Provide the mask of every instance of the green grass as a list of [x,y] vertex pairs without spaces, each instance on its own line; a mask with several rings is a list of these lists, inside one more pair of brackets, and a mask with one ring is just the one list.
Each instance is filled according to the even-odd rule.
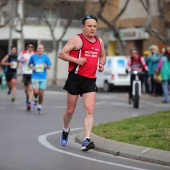
[[121,120],[122,121],[111,122],[104,124],[100,124],[96,126],[94,126],[92,132],[97,135],[105,138],[113,140],[137,145],[142,146],[159,149],[163,150],[170,151],[170,110],[168,111],[163,111],[147,115]]

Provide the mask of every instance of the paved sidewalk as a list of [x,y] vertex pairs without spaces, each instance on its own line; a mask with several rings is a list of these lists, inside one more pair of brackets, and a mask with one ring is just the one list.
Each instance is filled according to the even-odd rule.
[[[92,133],[91,138],[94,141],[95,145],[95,150],[119,156],[121,156],[138,160],[146,161],[148,162],[160,164],[168,166],[170,166],[170,152],[157,149],[150,148],[146,147],[129,144],[124,143],[111,140],[100,137]],[[76,137],[77,142],[82,143],[84,140],[84,131],[81,131]]]

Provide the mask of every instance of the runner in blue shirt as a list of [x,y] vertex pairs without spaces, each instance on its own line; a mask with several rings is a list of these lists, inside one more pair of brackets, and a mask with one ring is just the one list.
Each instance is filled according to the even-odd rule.
[[46,90],[46,86],[47,76],[46,69],[50,69],[51,67],[51,62],[49,58],[45,53],[44,55],[44,47],[41,43],[37,48],[37,54],[32,55],[29,61],[28,66],[33,70],[32,77],[32,84],[34,91],[34,97],[35,99],[33,104],[33,108],[36,109],[38,102],[38,106],[37,110],[39,114],[42,114],[42,109],[43,95],[45,88]]

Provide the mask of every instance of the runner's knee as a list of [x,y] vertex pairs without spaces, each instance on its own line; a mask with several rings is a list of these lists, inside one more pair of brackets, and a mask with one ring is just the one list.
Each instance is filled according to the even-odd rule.
[[94,109],[90,108],[85,108],[85,111],[86,115],[91,116],[93,116],[94,112]]
[[75,109],[73,108],[67,108],[66,113],[71,116],[73,115]]

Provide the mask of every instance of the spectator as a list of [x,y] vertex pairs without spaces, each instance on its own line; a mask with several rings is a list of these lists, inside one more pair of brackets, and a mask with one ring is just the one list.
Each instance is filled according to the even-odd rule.
[[150,53],[151,51],[150,60],[151,64],[150,71],[149,70],[151,77],[151,95],[153,96],[157,96],[158,94],[158,86],[159,86],[157,82],[155,81],[153,77],[154,71],[157,67],[159,59],[160,59],[159,51],[157,46],[155,45],[154,44],[151,48]]
[[150,74],[149,70],[152,70],[150,69],[151,67],[151,62],[149,57],[150,55],[150,51],[145,51],[144,53],[144,57],[146,64],[148,67],[148,73],[144,75],[144,81],[145,89],[145,93],[149,93],[148,94],[150,93],[150,89],[149,82],[148,83]]
[[168,85],[168,81],[170,80],[170,47],[167,47],[166,49],[165,56],[161,57],[161,59],[159,61],[157,69],[157,72],[159,72],[161,76],[162,80],[162,88],[164,96],[164,100],[163,103],[169,103]]

